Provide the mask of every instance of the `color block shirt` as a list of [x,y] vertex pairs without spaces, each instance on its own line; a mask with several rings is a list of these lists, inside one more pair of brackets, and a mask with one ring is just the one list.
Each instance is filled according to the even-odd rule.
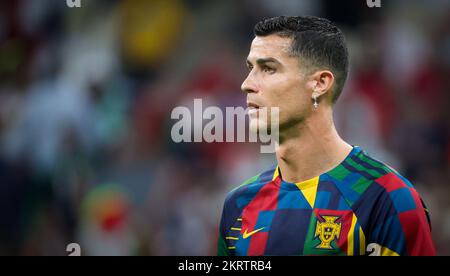
[[435,250],[431,235],[431,226],[428,212],[419,195],[410,182],[388,166],[370,157],[358,147],[354,147],[345,160],[332,170],[314,178],[300,183],[288,183],[281,178],[277,166],[250,179],[229,193],[225,201],[221,220],[218,247],[218,255],[435,255]]

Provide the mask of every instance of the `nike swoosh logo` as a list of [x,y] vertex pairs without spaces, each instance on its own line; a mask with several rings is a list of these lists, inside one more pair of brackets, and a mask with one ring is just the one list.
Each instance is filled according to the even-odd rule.
[[264,229],[266,227],[261,227],[263,228],[260,228],[249,233],[247,233],[248,229],[245,230],[243,234],[243,239],[246,239],[251,236],[260,231]]

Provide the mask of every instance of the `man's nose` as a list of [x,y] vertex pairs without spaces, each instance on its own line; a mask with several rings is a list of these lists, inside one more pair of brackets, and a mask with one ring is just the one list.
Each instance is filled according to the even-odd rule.
[[241,86],[241,90],[246,93],[255,93],[257,92],[257,88],[255,84],[255,82],[252,76],[252,73],[250,72],[246,79],[244,81]]

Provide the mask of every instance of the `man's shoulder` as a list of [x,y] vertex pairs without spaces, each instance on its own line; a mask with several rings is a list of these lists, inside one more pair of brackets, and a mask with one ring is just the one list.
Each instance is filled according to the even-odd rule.
[[[415,194],[414,188],[410,181],[405,178],[393,168],[385,163],[376,159],[360,148],[356,148],[352,155],[347,158],[338,168],[327,174],[323,179],[332,181],[341,192],[349,206],[364,204],[363,205],[374,203],[374,199],[379,199],[387,197],[391,197],[392,201],[397,201],[404,196],[410,194],[413,190]],[[397,191],[393,194],[389,194],[395,191]]]
[[361,202],[366,202],[366,204],[373,204],[376,197],[379,201],[386,203],[384,199],[388,199],[392,203],[392,207],[398,211],[409,210],[414,206],[421,207],[422,203],[419,195],[415,189],[412,183],[393,168],[385,163],[374,158],[365,152],[361,151],[353,156],[349,162],[350,163],[349,170],[355,170],[355,173],[360,174],[360,180],[352,186],[353,189],[359,191],[361,196],[358,198],[359,204],[364,204]]
[[[353,204],[352,209],[357,210],[356,214],[363,224],[371,224],[375,225],[377,223],[368,221],[370,214],[376,214],[376,217],[381,221],[389,220],[391,227],[395,227],[400,226],[404,229],[409,227],[415,229],[420,226],[431,229],[431,225],[429,212],[422,198],[410,181],[390,166],[369,156],[364,152],[355,157],[362,161],[359,163],[366,167],[373,166],[364,172],[370,172],[372,179],[364,181],[368,183],[365,190]],[[397,222],[391,222],[395,218]],[[378,225],[384,225],[380,221]]]
[[388,192],[401,188],[414,188],[411,182],[392,167],[384,162],[380,161],[362,150],[360,152],[354,155],[351,161],[354,162],[352,165],[359,170],[361,175],[365,176],[365,178],[380,185]]

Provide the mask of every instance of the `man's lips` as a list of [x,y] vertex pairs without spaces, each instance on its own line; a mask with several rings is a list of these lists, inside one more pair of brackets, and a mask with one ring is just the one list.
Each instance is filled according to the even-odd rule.
[[247,105],[249,109],[258,109],[261,107],[257,104],[252,102],[247,102]]

